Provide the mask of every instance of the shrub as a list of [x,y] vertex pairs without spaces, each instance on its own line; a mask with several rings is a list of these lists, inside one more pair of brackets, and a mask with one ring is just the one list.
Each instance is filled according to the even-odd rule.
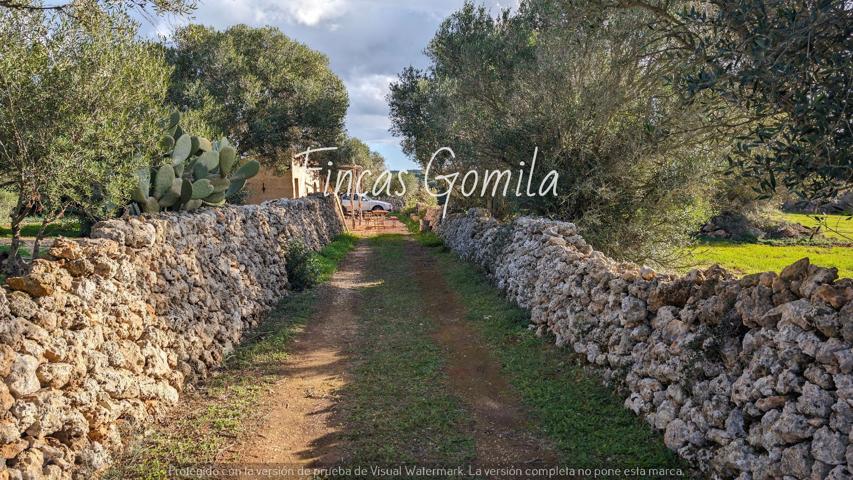
[[301,291],[314,286],[319,283],[322,270],[317,254],[312,250],[301,240],[290,240],[287,245],[287,259],[286,270],[292,290]]

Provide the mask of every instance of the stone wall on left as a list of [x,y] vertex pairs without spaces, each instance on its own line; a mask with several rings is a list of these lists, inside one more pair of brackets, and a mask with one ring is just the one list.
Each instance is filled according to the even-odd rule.
[[257,205],[205,210],[198,213],[165,214],[102,222],[94,227],[91,238],[75,240],[57,239],[49,251],[50,258],[36,260],[29,276],[8,278],[6,289],[0,289],[0,423],[1,480],[9,478],[88,478],[110,464],[110,453],[122,446],[122,432],[133,432],[177,403],[184,384],[207,376],[238,343],[243,333],[257,324],[262,314],[289,291],[286,269],[286,243],[298,238],[317,250],[345,229],[330,197],[316,196],[295,200],[278,200]]

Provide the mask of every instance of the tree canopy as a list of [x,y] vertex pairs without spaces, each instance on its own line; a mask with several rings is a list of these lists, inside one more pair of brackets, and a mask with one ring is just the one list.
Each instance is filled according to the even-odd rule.
[[[849,104],[851,65],[851,9],[840,0],[801,3],[792,0],[616,1],[523,0],[514,13],[507,10],[495,16],[470,2],[442,23],[426,50],[431,62],[427,69],[406,68],[391,87],[392,132],[401,137],[404,151],[424,164],[439,147],[452,147],[456,160],[440,159],[439,171],[517,167],[539,148],[541,167],[561,173],[558,197],[509,198],[516,208],[578,222],[588,238],[610,254],[638,259],[659,257],[671,245],[681,243],[707,212],[716,188],[732,189],[732,182],[721,176],[726,171],[760,196],[770,195],[779,185],[808,198],[828,198],[853,185]],[[484,200],[497,213],[509,211],[498,198]]]
[[[121,12],[92,15],[84,25],[71,16],[36,10],[0,10],[0,168],[3,187],[17,194],[18,202],[11,215],[13,233],[17,241],[19,225],[26,215],[39,214],[49,223],[71,207],[95,217],[106,215],[127,202],[134,172],[148,161],[144,157],[156,145],[170,70],[160,50],[136,38],[137,25]],[[13,240],[12,256],[16,253],[18,242]]]
[[243,150],[269,164],[289,164],[290,156],[311,147],[332,146],[342,134],[348,99],[344,84],[330,69],[326,56],[290,39],[277,29],[272,27],[256,28],[239,25],[220,32],[206,26],[190,25],[176,31],[167,53],[168,60],[175,68],[169,92],[169,100],[176,106],[189,109],[189,116],[205,120],[216,131],[229,137]]
[[[552,169],[560,174],[559,196],[507,197],[513,208],[503,205],[504,196],[484,200],[496,211],[524,211],[572,220],[584,227],[584,235],[612,255],[637,259],[661,258],[672,244],[684,240],[706,213],[707,175],[723,158],[707,128],[707,114],[699,107],[685,108],[665,80],[666,66],[656,58],[664,42],[651,31],[635,27],[649,18],[643,12],[593,10],[554,0],[523,1],[516,13],[492,18],[486,10],[469,4],[445,20],[426,50],[432,65],[425,71],[407,68],[391,88],[390,101],[394,133],[402,137],[405,151],[424,164],[439,147],[452,147],[457,159],[438,164],[440,172],[490,168],[519,170],[523,161],[529,169],[534,151],[538,148],[538,176]],[[647,62],[635,61],[645,55]]]
[[28,12],[44,12],[51,15],[66,16],[82,23],[93,21],[97,23],[97,19],[102,12],[123,13],[134,11],[146,17],[157,15],[175,14],[182,15],[192,12],[197,6],[197,0],[73,0],[49,2],[38,0],[0,0],[0,8]]
[[822,0],[811,2],[788,0],[706,0],[702,2],[641,1],[620,3],[618,7],[641,10],[650,14],[647,27],[670,40],[667,56],[673,65],[678,65],[672,76],[677,88],[687,101],[700,101],[710,108],[719,101],[725,101],[743,110],[749,120],[748,130],[735,137],[736,148],[729,160],[737,173],[756,178],[761,192],[768,193],[782,185],[804,197],[826,199],[853,185],[853,132],[849,107],[853,69],[853,11],[844,0]]

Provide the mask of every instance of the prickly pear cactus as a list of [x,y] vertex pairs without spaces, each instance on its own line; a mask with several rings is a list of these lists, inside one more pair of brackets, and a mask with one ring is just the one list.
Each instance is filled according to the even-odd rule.
[[180,125],[181,115],[175,111],[164,123],[165,133],[159,140],[162,155],[153,167],[140,169],[131,196],[134,203],[129,211],[133,213],[156,213],[163,210],[178,211],[191,211],[203,206],[220,206],[226,203],[227,199],[238,193],[244,188],[246,180],[258,174],[260,166],[256,159],[242,162],[235,148],[224,138],[213,141],[184,132]]

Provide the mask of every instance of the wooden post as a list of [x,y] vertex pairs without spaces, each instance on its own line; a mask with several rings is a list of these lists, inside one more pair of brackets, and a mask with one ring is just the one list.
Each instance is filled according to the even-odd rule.
[[360,184],[357,188],[358,192],[358,206],[359,222],[360,226],[364,222],[363,213],[362,198],[360,194]]
[[352,220],[352,228],[355,229],[356,227],[356,219],[355,215],[356,215],[354,203],[353,195],[351,192],[349,196],[350,204],[350,211]]
[[[351,182],[349,192],[348,190],[350,207],[350,213],[352,216],[352,228],[356,229],[356,215],[358,215],[358,220],[359,226],[362,222],[362,218],[361,209],[362,205],[360,193],[360,179],[357,172],[363,167],[353,164],[349,164],[347,165],[341,165],[337,168],[350,171],[351,175],[355,176],[356,184],[353,186]],[[358,211],[356,211],[356,202],[352,195],[358,195]]]

